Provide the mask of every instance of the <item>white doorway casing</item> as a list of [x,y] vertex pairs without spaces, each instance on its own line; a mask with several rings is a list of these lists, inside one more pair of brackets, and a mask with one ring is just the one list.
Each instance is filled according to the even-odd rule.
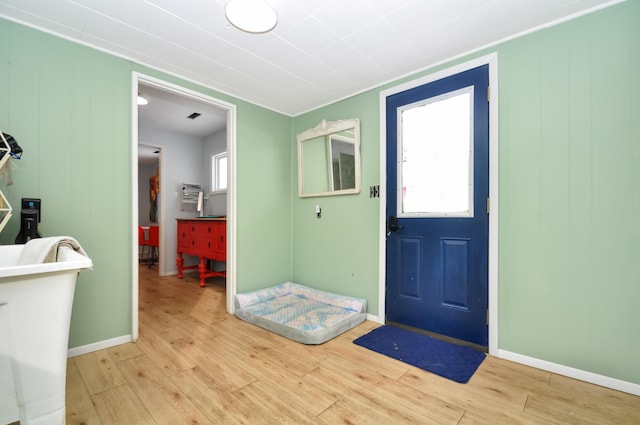
[[[226,111],[226,130],[228,159],[227,218],[227,248],[226,275],[226,306],[228,314],[234,314],[234,298],[236,291],[236,218],[236,133],[236,105],[185,88],[162,80],[135,72],[132,75],[131,103],[132,107],[132,145],[131,149],[132,161],[132,204],[131,235],[137,235],[139,205],[138,204],[138,170],[137,153],[139,141],[138,136],[138,113],[137,98],[139,90],[139,84],[150,86],[207,104]],[[138,341],[139,303],[138,291],[139,285],[138,260],[138,247],[136,237],[132,237],[132,304],[131,308],[132,320],[131,340]],[[165,226],[166,214],[163,213],[171,193],[163,182],[163,172],[160,173],[160,183],[159,224],[161,228]],[[160,270],[164,270],[164,254],[163,250],[165,245],[164,232],[160,233]],[[161,149],[160,170],[166,169],[166,156]]]
[[[498,351],[498,199],[498,57],[496,52],[405,83],[385,90],[381,91],[379,100],[380,108],[380,182],[387,182],[386,167],[386,98],[392,95],[484,65],[489,65],[490,100],[489,105],[489,197],[490,201],[489,230],[488,309],[489,343],[488,348],[490,354],[497,355]],[[384,324],[386,315],[386,213],[387,189],[385,184],[380,184],[379,223],[379,293],[378,317],[372,319]]]

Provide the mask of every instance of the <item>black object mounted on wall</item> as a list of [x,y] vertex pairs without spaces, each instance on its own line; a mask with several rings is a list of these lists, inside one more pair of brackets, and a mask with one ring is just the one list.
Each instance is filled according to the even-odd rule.
[[20,231],[16,237],[15,242],[17,244],[23,244],[34,238],[41,238],[42,236],[38,230],[38,223],[40,222],[41,212],[41,200],[38,198],[22,198],[21,207],[21,222]]

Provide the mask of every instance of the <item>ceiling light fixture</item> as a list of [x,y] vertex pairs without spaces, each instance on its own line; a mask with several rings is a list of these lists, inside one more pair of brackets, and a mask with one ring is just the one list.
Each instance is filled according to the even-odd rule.
[[237,28],[243,31],[256,34],[265,33],[272,30],[277,25],[277,16],[275,10],[268,4],[264,1],[260,0],[230,0],[226,5],[225,10],[225,14],[228,21]]
[[138,93],[137,100],[137,105],[142,106],[146,105],[148,104],[148,100],[139,94]]

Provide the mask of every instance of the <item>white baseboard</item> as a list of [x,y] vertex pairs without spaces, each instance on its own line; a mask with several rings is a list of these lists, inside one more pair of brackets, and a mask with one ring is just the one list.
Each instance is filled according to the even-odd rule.
[[68,350],[67,357],[69,358],[85,354],[119,345],[127,343],[132,342],[132,335],[124,335],[122,336],[78,347],[75,347]]
[[384,321],[378,316],[367,313],[366,318],[366,320],[372,321],[376,323],[384,324]]
[[640,395],[640,385],[610,377],[562,365],[504,350],[498,350],[498,357],[543,370],[573,378],[605,387],[635,395]]

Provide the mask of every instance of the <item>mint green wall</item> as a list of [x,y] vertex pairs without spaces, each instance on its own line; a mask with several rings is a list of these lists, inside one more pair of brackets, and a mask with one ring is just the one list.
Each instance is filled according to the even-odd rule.
[[[498,51],[499,69],[499,345],[500,349],[640,384],[640,332],[640,186],[640,25],[640,1],[633,0],[502,44],[494,48],[436,68],[441,69],[489,52]],[[370,314],[378,312],[378,200],[369,199],[368,186],[380,183],[378,89],[294,118],[295,133],[314,126],[322,119],[360,118],[363,128],[363,191],[360,195],[301,199],[293,192],[293,280],[336,291],[368,298]],[[324,218],[317,220],[312,212],[314,203],[322,204]],[[384,88],[428,74],[436,69],[394,82]]]
[[237,169],[238,202],[237,211],[237,286],[237,292],[244,292],[262,288],[290,280],[291,272],[291,193],[292,188],[291,171],[293,164],[291,158],[291,118],[287,117],[244,103],[238,112],[238,132],[237,155],[239,163]]
[[0,20],[0,78],[2,90],[0,97],[0,128],[13,135],[24,150],[22,159],[14,162],[13,185],[7,187],[1,182],[4,192],[14,209],[14,215],[0,237],[3,244],[11,244],[19,230],[20,197],[42,197],[42,231],[45,236],[70,235],[79,240],[94,262],[94,271],[83,271],[78,278],[70,341],[72,346],[103,340],[130,333],[131,325],[131,208],[130,107],[130,64],[106,55],[5,21]]
[[79,240],[94,262],[94,270],[81,273],[78,280],[73,309],[69,346],[75,347],[131,334],[132,215],[131,210],[131,84],[133,71],[142,72],[235,104],[237,108],[237,166],[238,170],[237,205],[238,292],[248,290],[262,283],[288,280],[291,272],[291,143],[291,118],[270,111],[112,56],[0,19],[0,128],[16,137],[25,152],[13,171],[14,185],[2,189],[14,208],[14,216],[0,236],[0,243],[12,244],[19,228],[19,203],[21,197],[42,197],[42,231],[45,236],[70,235]]
[[[293,205],[293,281],[302,284],[333,292],[367,299],[369,313],[376,313],[378,309],[378,218],[379,198],[369,198],[369,186],[379,184],[379,145],[378,92],[369,92],[295,118],[293,143],[295,147],[295,135],[318,124],[324,119],[331,121],[353,118],[361,118],[361,139],[362,189],[360,194],[304,198],[297,197],[297,170],[294,170]],[[321,219],[317,218],[313,208],[319,203],[322,210]]]
[[500,345],[503,349],[640,384],[640,368],[636,365],[640,354],[640,247],[637,242],[640,237],[640,87],[640,1],[630,1],[592,15],[507,43],[500,51],[500,339]]

